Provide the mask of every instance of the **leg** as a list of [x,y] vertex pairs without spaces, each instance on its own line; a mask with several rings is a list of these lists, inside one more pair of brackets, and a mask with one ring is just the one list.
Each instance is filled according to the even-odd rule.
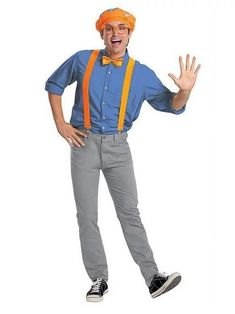
[[[139,211],[137,207],[138,201],[136,184],[133,166],[129,144],[122,141],[112,148],[116,158],[112,158],[115,162],[112,167],[112,163],[103,170],[104,175],[111,195],[113,200],[117,215],[121,225],[127,245],[134,260],[139,266],[146,283],[148,287],[154,274],[158,274],[158,269],[156,263],[155,263],[153,254],[148,242],[147,235],[141,220]],[[111,151],[109,151],[109,159],[110,157]]]
[[94,155],[95,150],[91,152],[90,143],[87,142],[85,147],[77,148],[71,148],[71,171],[74,194],[77,210],[77,219],[79,228],[79,232],[82,254],[84,265],[89,276],[93,280],[101,276],[104,280],[108,280],[108,271],[106,258],[102,241],[98,225],[97,226],[98,214],[98,189],[100,170],[99,168],[95,166],[94,158],[95,154]]

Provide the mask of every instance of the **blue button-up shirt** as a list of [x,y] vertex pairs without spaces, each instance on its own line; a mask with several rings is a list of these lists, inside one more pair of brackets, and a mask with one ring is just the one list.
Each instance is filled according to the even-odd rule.
[[[113,64],[106,65],[102,65],[102,56],[108,54],[106,49],[101,49],[95,64],[90,78],[89,87],[89,96],[91,123],[91,131],[95,133],[112,134],[118,132],[118,122],[123,82],[129,57],[127,48],[123,60],[122,67],[118,67]],[[126,111],[123,131],[127,131],[131,128],[134,121],[138,118],[142,104],[146,100],[154,109],[175,114],[180,114],[185,110],[185,106],[179,110],[172,109],[172,97],[176,94],[163,85],[152,69],[136,60],[133,72]],[[85,70],[92,50],[83,50],[75,53],[62,64],[48,79],[44,89],[53,94],[62,95],[66,87],[76,81],[77,83],[74,102],[70,122],[74,127],[84,129],[82,83]]]

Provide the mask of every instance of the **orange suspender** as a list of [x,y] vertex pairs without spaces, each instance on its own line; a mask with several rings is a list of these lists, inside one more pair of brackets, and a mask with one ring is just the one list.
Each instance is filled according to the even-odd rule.
[[[91,54],[85,72],[83,80],[83,84],[82,89],[83,95],[84,117],[84,125],[86,129],[90,129],[91,127],[90,117],[89,98],[89,82],[90,78],[94,65],[99,53],[99,50],[94,50]],[[118,126],[118,131],[121,131],[123,129],[124,121],[126,110],[127,105],[130,86],[134,67],[135,61],[134,59],[130,58],[129,59],[126,70],[122,91],[121,102],[119,115]]]
[[84,119],[84,124],[85,128],[90,129],[91,127],[90,117],[89,98],[89,84],[90,78],[94,65],[99,53],[99,50],[94,50],[91,55],[88,62],[85,72],[83,80],[82,92],[83,94],[83,99]]
[[120,109],[118,124],[118,131],[120,131],[123,129],[124,121],[126,110],[128,99],[129,92],[131,80],[135,62],[135,60],[131,58],[130,57],[127,66],[124,80],[123,84]]

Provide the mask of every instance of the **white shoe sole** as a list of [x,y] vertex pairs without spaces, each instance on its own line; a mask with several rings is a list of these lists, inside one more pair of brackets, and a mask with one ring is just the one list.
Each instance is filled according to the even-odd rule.
[[181,275],[179,273],[175,272],[176,273],[171,274],[166,282],[156,291],[151,294],[151,297],[154,298],[172,289],[178,285],[181,280]]
[[[103,300],[103,296],[100,297],[96,295],[92,295],[90,296],[86,296],[86,301],[91,302],[99,302]],[[107,290],[109,289],[105,290],[104,294],[105,294],[109,291]]]

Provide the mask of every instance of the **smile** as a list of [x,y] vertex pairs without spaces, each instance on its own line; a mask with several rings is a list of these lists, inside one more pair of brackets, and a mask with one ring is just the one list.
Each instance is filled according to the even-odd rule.
[[121,39],[115,39],[111,40],[111,43],[112,47],[116,48],[120,46],[122,41]]

